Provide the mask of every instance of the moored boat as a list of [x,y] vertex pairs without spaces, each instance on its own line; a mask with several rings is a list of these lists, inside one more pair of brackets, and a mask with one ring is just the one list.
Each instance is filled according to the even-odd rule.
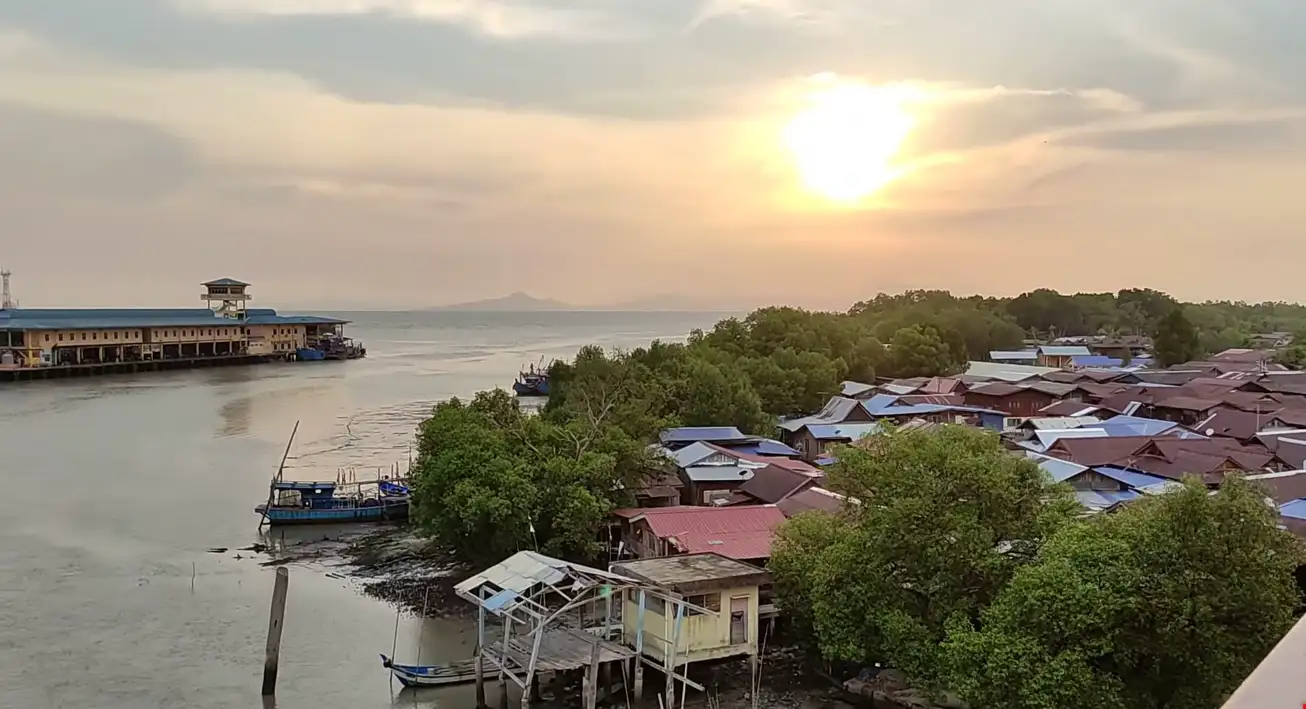
[[396,521],[406,520],[409,513],[409,500],[407,488],[400,484],[385,480],[371,483],[352,483],[342,486],[330,481],[277,481],[272,483],[273,497],[271,504],[259,504],[255,509],[270,525]]
[[518,396],[531,397],[548,397],[550,390],[550,381],[548,371],[541,366],[530,365],[528,369],[521,371],[512,386],[514,391]]
[[467,683],[475,680],[475,660],[467,660],[441,665],[408,665],[395,663],[385,655],[381,653],[382,664],[406,687],[431,687]]

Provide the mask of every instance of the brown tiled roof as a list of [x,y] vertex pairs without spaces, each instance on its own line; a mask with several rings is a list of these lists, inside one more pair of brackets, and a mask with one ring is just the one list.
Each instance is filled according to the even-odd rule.
[[1197,475],[1205,484],[1217,484],[1223,480],[1225,473],[1224,468],[1231,466],[1236,468],[1241,467],[1230,462],[1230,457],[1185,450],[1171,459],[1157,456],[1143,455],[1128,460],[1127,467],[1169,479],[1178,480],[1187,475]]
[[960,379],[953,377],[933,377],[924,385],[918,391],[923,394],[959,394],[965,392],[966,386]]
[[754,471],[752,477],[738,488],[738,492],[749,496],[763,503],[772,504],[777,502],[805,487],[816,484],[817,478],[774,465],[768,465]]
[[1136,453],[1154,440],[1150,436],[1122,436],[1117,437],[1083,438],[1060,438],[1047,450],[1047,454],[1085,466],[1114,465]]
[[1118,372],[1102,370],[1084,370],[1080,373],[1086,378],[1100,383],[1112,381],[1122,378],[1127,375],[1123,372]]
[[1260,430],[1261,426],[1269,422],[1269,417],[1230,408],[1220,408],[1213,413],[1211,418],[1194,427],[1200,434],[1225,437],[1245,441],[1253,439]]
[[1080,385],[1056,382],[1034,380],[1034,381],[1022,384],[1021,388],[1031,389],[1037,391],[1059,398],[1067,395],[1076,389]]
[[1253,383],[1252,380],[1242,379],[1224,379],[1208,377],[1198,377],[1186,383],[1183,388],[1192,388],[1195,392],[1199,387],[1208,388],[1218,391],[1231,391],[1240,389]]
[[1151,405],[1155,408],[1159,408],[1197,412],[1209,411],[1222,405],[1220,401],[1189,396],[1170,396]]
[[967,395],[978,395],[998,398],[1002,398],[1023,392],[1024,388],[1015,386],[1004,382],[994,382],[986,384],[973,386],[967,393]]
[[1129,390],[1124,385],[1087,381],[1076,383],[1075,389],[1099,400],[1112,395]]
[[1160,384],[1177,386],[1199,377],[1204,377],[1214,369],[1180,370],[1154,370],[1133,372],[1132,376],[1145,383]]
[[1284,473],[1253,474],[1248,476],[1252,481],[1266,489],[1277,504],[1281,504],[1295,499],[1306,498],[1306,472],[1299,471]]
[[1306,427],[1306,409],[1300,408],[1292,407],[1278,410],[1274,415],[1274,418],[1290,426],[1297,427]]
[[789,518],[803,512],[816,510],[834,514],[842,510],[845,503],[844,498],[822,488],[812,487],[798,492],[780,501],[776,506]]
[[1048,381],[1073,384],[1086,378],[1086,374],[1081,371],[1063,370],[1059,370],[1041,375],[1041,378]]
[[1095,405],[1083,401],[1069,400],[1060,400],[1040,409],[1039,413],[1044,415],[1057,417],[1068,416],[1081,415],[1080,412],[1086,409],[1096,409]]

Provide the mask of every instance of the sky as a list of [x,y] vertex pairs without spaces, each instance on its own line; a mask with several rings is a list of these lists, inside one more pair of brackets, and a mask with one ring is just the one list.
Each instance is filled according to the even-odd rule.
[[1293,0],[985,0],[98,0],[0,1],[0,265],[14,271],[13,290],[24,307],[198,305],[199,282],[223,276],[250,281],[257,305],[336,308],[425,306],[500,296],[515,291],[591,306],[673,295],[680,303],[725,307],[778,303],[841,308],[876,293],[928,287],[1007,296],[1042,286],[1068,291],[1155,287],[1185,299],[1299,300],[1306,214],[1306,7]]

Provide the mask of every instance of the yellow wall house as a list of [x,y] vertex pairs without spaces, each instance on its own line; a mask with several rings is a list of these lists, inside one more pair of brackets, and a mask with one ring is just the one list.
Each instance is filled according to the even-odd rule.
[[770,574],[766,570],[712,553],[700,553],[618,562],[611,565],[612,572],[665,589],[671,597],[684,599],[684,604],[666,601],[639,590],[628,590],[623,599],[622,617],[623,635],[629,643],[641,637],[640,653],[657,665],[673,670],[693,662],[745,655],[756,659],[759,647],[759,587],[770,584]]

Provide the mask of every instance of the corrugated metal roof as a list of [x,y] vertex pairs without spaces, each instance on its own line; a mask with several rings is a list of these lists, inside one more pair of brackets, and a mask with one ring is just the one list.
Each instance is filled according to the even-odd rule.
[[879,431],[881,424],[871,422],[865,423],[821,424],[807,426],[808,432],[815,438],[819,440],[845,440],[856,441],[866,436],[871,435]]
[[1098,473],[1136,489],[1144,488],[1169,482],[1167,479],[1115,466],[1098,466],[1091,469]]
[[861,394],[865,393],[874,389],[874,385],[849,380],[841,382],[841,395],[845,397],[856,397]]
[[477,603],[476,590],[487,583],[493,585],[498,590],[506,590],[521,594],[540,583],[557,585],[571,577],[585,576],[606,578],[630,582],[627,578],[601,570],[557,559],[532,551],[521,551],[455,585],[455,591],[465,598]]
[[813,510],[831,513],[838,513],[848,501],[846,497],[820,487],[813,487],[796,493],[780,501],[777,506],[786,517],[792,517],[800,513]]
[[[781,442],[769,439],[762,439],[741,444],[730,443],[721,446],[732,451],[754,455],[771,456],[797,456],[802,455],[799,451]],[[723,443],[718,441],[718,446]]]
[[1075,497],[1080,504],[1091,510],[1102,510],[1122,502],[1130,501],[1139,497],[1139,493],[1131,490],[1121,491],[1098,491],[1076,490]]
[[864,405],[862,401],[845,397],[832,397],[826,404],[821,411],[814,415],[785,421],[778,424],[782,429],[792,432],[796,432],[804,426],[813,423],[841,423],[848,419],[849,415],[858,407]]
[[690,466],[684,468],[686,476],[693,482],[721,482],[746,481],[751,478],[756,467],[749,467],[738,465],[702,465],[698,466]]
[[1079,345],[1051,346],[1044,345],[1038,348],[1038,352],[1045,356],[1072,357],[1089,356],[1093,355],[1087,346]]
[[1089,468],[1072,462],[1037,454],[1029,454],[1030,458],[1037,460],[1040,468],[1049,473],[1054,481],[1061,482],[1069,479],[1090,469]]
[[769,557],[771,541],[775,528],[784,522],[786,516],[774,505],[666,508],[660,512],[643,517],[655,535],[670,540],[685,553],[712,552],[732,559],[752,559]]
[[659,437],[663,443],[675,443],[705,441],[721,441],[746,440],[750,438],[733,426],[703,426],[699,427],[684,427],[670,428],[660,432]]
[[206,308],[178,308],[174,309],[12,309],[0,311],[0,329],[18,330],[73,329],[115,329],[139,327],[226,327],[248,324],[342,324],[349,321],[319,316],[280,316],[272,309],[250,310],[245,322],[225,318]]
[[1076,367],[1117,367],[1123,365],[1123,360],[1103,355],[1088,355],[1084,356],[1072,356],[1071,364]]
[[1060,370],[1054,368],[1025,365],[970,361],[965,376],[983,379],[991,379],[1012,382],[1022,381]]
[[1031,351],[989,351],[990,360],[996,362],[1002,360],[1020,360],[1035,361],[1038,355],[1037,351],[1029,350]]
[[1306,520],[1306,499],[1297,499],[1280,506],[1279,509],[1281,516],[1299,519]]

